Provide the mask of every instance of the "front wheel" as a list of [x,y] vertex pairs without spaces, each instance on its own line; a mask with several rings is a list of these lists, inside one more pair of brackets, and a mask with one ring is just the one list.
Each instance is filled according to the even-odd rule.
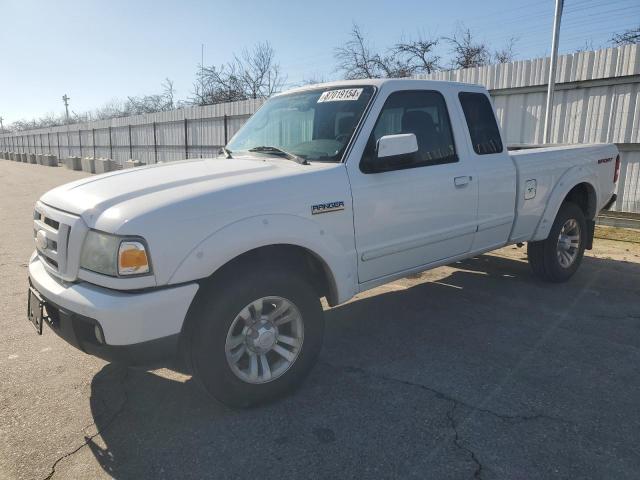
[[562,282],[568,280],[577,270],[582,260],[588,235],[586,221],[582,209],[575,204],[567,201],[561,206],[547,239],[541,241],[529,242],[527,247],[528,259],[534,273],[544,280],[552,282]]
[[197,308],[193,311],[195,324],[191,344],[191,358],[194,374],[207,391],[221,402],[233,407],[249,407],[277,398],[292,390],[305,378],[315,363],[323,341],[324,322],[322,308],[317,293],[305,278],[297,272],[271,269],[256,269],[256,265],[236,270],[233,277],[205,286]]

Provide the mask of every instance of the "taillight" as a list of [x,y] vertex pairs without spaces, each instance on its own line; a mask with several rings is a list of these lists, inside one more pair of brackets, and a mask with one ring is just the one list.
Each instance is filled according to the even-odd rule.
[[619,178],[621,165],[620,157],[621,156],[617,155],[616,159],[614,176],[613,181],[615,183],[617,182]]

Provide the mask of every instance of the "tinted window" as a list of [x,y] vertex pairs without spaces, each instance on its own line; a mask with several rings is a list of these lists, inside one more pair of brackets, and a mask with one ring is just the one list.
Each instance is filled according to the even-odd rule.
[[[364,154],[363,163],[367,164],[375,159],[377,141],[383,136],[405,133],[411,133],[415,134],[419,149],[414,158],[400,165],[391,165],[381,170],[393,170],[401,168],[409,168],[453,162],[457,161],[452,131],[449,117],[444,99],[440,93],[431,91],[399,91],[391,94],[386,101],[373,130]],[[378,165],[383,159],[376,159]]]
[[491,104],[487,96],[480,93],[461,92],[459,97],[464,113],[470,134],[473,147],[475,152],[480,155],[498,153],[502,152],[503,147],[499,131]]

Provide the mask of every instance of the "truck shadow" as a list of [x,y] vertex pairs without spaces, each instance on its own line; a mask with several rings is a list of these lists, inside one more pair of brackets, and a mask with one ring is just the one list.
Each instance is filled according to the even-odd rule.
[[[563,355],[583,356],[592,354],[579,345],[566,344],[557,350],[548,345],[579,329],[581,335],[608,335],[607,341],[640,342],[637,336],[631,341],[629,331],[637,331],[640,308],[634,301],[639,292],[640,265],[588,257],[573,281],[560,285],[543,284],[533,278],[526,262],[493,256],[480,256],[457,264],[444,274],[404,280],[328,311],[325,344],[319,363],[306,383],[290,397],[260,408],[236,411],[214,403],[190,378],[169,371],[150,372],[107,365],[92,379],[90,405],[99,434],[85,440],[104,471],[113,478],[292,477],[358,476],[364,465],[375,466],[376,477],[407,474],[405,459],[411,459],[420,472],[427,468],[446,468],[438,478],[468,476],[470,459],[452,441],[453,397],[457,399],[459,422],[475,414],[471,404],[513,415],[540,413],[540,397],[555,399],[545,403],[549,416],[570,415],[577,398],[564,391],[563,378],[540,380],[549,369],[557,373],[554,363],[565,361],[564,369],[572,365]],[[594,409],[616,408],[609,394],[592,393]],[[541,442],[541,463],[565,452],[551,441],[548,446]],[[541,373],[519,373],[534,358]],[[611,307],[598,300],[598,295],[612,295],[619,307]],[[603,334],[602,322],[616,322],[616,332]],[[584,372],[581,380],[590,385],[600,372]],[[507,442],[519,443],[521,433],[509,429]],[[503,451],[495,455],[507,464],[510,460]],[[579,439],[569,436],[566,445],[580,444]],[[580,382],[574,395],[584,395]]]

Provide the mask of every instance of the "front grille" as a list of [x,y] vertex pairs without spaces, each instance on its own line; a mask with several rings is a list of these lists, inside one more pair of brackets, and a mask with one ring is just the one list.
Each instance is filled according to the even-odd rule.
[[66,272],[68,243],[74,217],[38,203],[34,215],[34,239],[37,251],[39,256],[49,271],[60,276],[64,276]]
[[59,229],[60,223],[50,218],[45,217],[43,221],[44,221],[44,223],[50,226],[56,230],[58,230]]

